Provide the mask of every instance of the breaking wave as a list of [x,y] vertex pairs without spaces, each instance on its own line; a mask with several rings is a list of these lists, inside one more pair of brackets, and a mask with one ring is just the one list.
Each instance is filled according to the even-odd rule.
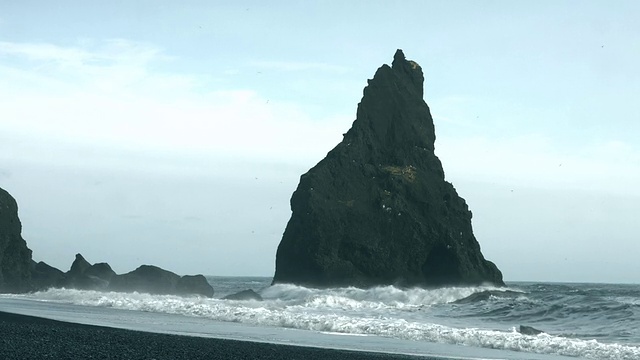
[[493,302],[498,310],[504,306],[503,302],[516,302],[531,306],[537,301],[529,298],[525,292],[513,289],[486,287],[457,287],[438,289],[400,289],[390,286],[373,288],[364,290],[356,288],[314,289],[291,285],[275,285],[261,290],[264,301],[237,301],[196,297],[182,297],[166,295],[152,295],[140,293],[123,293],[57,289],[20,296],[39,301],[48,301],[90,306],[200,317],[222,322],[235,322],[252,325],[292,328],[322,332],[355,335],[371,335],[410,340],[462,345],[527,352],[573,356],[595,359],[640,359],[640,348],[636,345],[609,343],[566,336],[551,335],[543,333],[535,336],[520,334],[515,330],[516,324],[489,327],[471,326],[463,321],[446,315],[465,306],[471,306],[467,311],[476,311],[478,306],[486,307],[486,302]]

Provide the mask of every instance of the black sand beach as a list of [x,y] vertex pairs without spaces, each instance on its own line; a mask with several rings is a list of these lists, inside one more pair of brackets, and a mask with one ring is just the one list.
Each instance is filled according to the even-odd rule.
[[0,311],[0,359],[6,360],[19,359],[153,359],[296,359],[304,360],[325,359],[405,359],[428,359],[423,357],[317,348],[253,342],[140,332],[122,329],[70,323],[35,317],[13,314]]

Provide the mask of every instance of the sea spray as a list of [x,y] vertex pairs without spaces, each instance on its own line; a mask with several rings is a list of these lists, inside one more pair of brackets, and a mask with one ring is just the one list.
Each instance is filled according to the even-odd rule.
[[[261,290],[264,301],[231,301],[198,297],[165,296],[136,293],[113,293],[60,289],[18,296],[42,302],[57,302],[87,306],[173,314],[210,319],[216,321],[241,323],[253,326],[281,327],[332,333],[379,336],[400,339],[547,354],[567,355],[596,359],[640,359],[637,334],[628,328],[637,323],[639,306],[624,303],[634,298],[635,293],[616,296],[614,291],[603,291],[588,296],[575,291],[573,287],[550,286],[544,290],[532,285],[517,286],[509,288],[479,287],[456,287],[436,289],[401,289],[389,286],[366,289],[350,288],[314,289],[291,285],[277,285]],[[548,332],[534,336],[520,334],[514,330],[522,321]],[[571,333],[561,328],[567,321],[577,330]],[[619,324],[625,325],[618,330],[619,338],[611,338],[612,334]],[[581,319],[602,319],[597,326]],[[614,319],[617,313],[621,318],[606,324],[606,317]],[[602,340],[595,340],[589,333],[597,334],[598,330]]]

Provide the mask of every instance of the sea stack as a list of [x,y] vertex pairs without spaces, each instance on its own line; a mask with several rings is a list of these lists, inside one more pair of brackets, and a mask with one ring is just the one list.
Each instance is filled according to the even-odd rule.
[[322,160],[301,177],[299,184],[291,199],[292,214],[277,250],[274,283],[290,283],[315,287],[353,286],[364,287],[387,285],[432,287],[437,286],[490,284],[503,285],[502,274],[492,262],[486,261],[472,232],[471,214],[464,199],[459,196],[452,184],[446,181],[442,165],[434,153],[435,131],[429,108],[423,99],[423,71],[417,63],[406,59],[402,51],[397,49],[391,67],[383,64],[369,81],[357,110],[356,120],[341,142]]
[[0,188],[0,293],[7,292],[15,293],[28,291],[31,287],[31,280],[32,254],[21,234],[22,227],[18,215],[18,207],[14,198],[4,189]]

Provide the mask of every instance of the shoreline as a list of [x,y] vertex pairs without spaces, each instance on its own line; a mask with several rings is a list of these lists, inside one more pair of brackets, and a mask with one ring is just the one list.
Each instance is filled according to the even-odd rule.
[[359,360],[370,359],[413,360],[443,360],[443,358],[425,356],[382,353],[267,343],[247,341],[147,332],[93,325],[86,325],[0,311],[0,358],[8,360],[19,359],[151,359],[159,360],[200,359],[295,359],[305,360],[326,359],[332,360],[349,359]]

